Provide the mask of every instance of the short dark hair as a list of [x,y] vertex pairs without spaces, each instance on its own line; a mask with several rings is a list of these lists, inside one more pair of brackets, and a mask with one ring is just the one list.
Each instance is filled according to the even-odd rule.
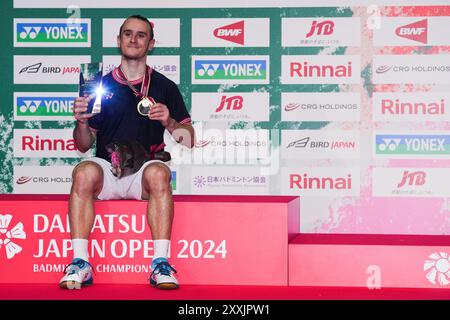
[[132,15],[128,17],[127,17],[123,23],[122,24],[119,31],[119,36],[120,34],[121,36],[123,27],[126,21],[130,19],[137,19],[146,22],[149,28],[150,32],[150,39],[152,40],[154,37],[153,26],[151,22],[145,17],[141,15]]

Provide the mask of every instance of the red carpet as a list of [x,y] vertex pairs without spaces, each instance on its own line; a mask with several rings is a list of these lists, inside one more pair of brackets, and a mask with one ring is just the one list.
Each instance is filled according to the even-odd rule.
[[267,286],[206,286],[184,285],[177,290],[167,291],[162,291],[145,284],[139,285],[122,285],[98,284],[78,290],[62,290],[57,285],[41,284],[0,284],[0,300],[450,300],[450,289],[423,289],[389,288],[376,289],[339,287],[289,287]]

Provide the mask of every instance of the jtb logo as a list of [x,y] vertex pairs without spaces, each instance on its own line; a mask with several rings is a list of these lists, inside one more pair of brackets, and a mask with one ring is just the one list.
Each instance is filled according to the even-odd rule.
[[225,108],[227,110],[238,110],[242,109],[243,105],[243,97],[241,96],[231,96],[227,98],[227,96],[222,96],[221,101],[219,106],[216,110],[216,112],[220,112],[221,111]]
[[315,32],[317,35],[329,35],[333,33],[334,23],[333,21],[329,20],[318,22],[316,20],[312,22],[311,30],[307,33],[306,38],[308,38],[312,36],[313,36]]
[[419,186],[424,185],[426,181],[426,173],[423,171],[409,172],[407,169],[403,174],[402,181],[397,185],[398,189],[406,185],[413,186],[411,185]]

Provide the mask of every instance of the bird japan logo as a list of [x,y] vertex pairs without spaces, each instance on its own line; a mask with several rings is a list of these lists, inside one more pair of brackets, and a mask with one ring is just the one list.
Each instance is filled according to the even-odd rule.
[[0,214],[0,260],[3,255],[2,251],[5,250],[7,259],[12,259],[14,256],[22,251],[22,247],[17,243],[21,243],[16,239],[26,239],[26,234],[23,228],[23,224],[20,222],[16,224],[11,224],[13,216],[9,214],[4,215]]

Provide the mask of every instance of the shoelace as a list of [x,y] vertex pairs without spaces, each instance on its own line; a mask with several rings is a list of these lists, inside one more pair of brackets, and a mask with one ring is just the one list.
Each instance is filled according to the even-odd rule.
[[167,276],[171,276],[171,272],[173,271],[176,275],[177,272],[169,263],[164,261],[157,264],[154,270],[152,271],[151,276],[152,276],[155,274],[161,274]]
[[73,261],[65,267],[63,273],[66,273],[67,269],[72,266],[76,267],[79,270],[83,268],[85,264],[89,265],[93,271],[96,276],[96,273],[94,268],[89,262],[82,260],[78,260],[74,263]]

